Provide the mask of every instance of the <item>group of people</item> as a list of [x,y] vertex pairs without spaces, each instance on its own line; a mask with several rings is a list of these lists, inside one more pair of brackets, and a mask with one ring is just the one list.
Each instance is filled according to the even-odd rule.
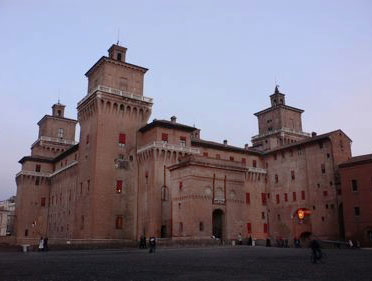
[[41,251],[47,251],[49,250],[48,245],[48,237],[41,237],[39,241],[39,243],[38,250]]
[[[156,238],[152,236],[152,237],[149,238],[149,253],[155,253],[156,247]],[[140,237],[140,241],[139,248],[142,249],[147,249],[147,243],[146,236],[142,236]]]

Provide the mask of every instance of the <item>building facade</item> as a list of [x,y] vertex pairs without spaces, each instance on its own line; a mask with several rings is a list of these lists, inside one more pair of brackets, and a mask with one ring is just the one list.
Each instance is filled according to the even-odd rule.
[[15,205],[15,196],[13,196],[8,199],[3,201],[0,201],[0,236],[7,236],[14,235],[14,231]]
[[[285,96],[277,87],[270,97],[271,106],[255,114],[258,119],[259,134],[252,138],[253,146],[237,147],[202,139],[200,129],[179,123],[174,115],[168,120],[154,120],[148,123],[154,100],[143,95],[145,68],[126,62],[126,48],[114,44],[108,51],[108,56],[101,57],[87,72],[88,84],[87,94],[77,103],[78,120],[69,119],[64,116],[64,105],[58,103],[52,106],[52,115],[45,115],[39,122],[39,136],[31,148],[31,155],[21,158],[22,170],[16,175],[17,189],[17,242],[45,236],[56,242],[65,240],[90,241],[138,240],[141,235],[176,239],[208,239],[212,236],[227,240],[236,238],[240,232],[245,237],[251,236],[256,239],[301,237],[313,232],[321,238],[335,239],[340,236],[338,208],[341,202],[338,177],[338,165],[351,158],[350,139],[340,130],[321,135],[303,133],[301,117],[303,110],[286,105]],[[79,142],[75,144],[75,128],[77,121],[80,126]]]
[[340,165],[340,172],[343,202],[343,211],[345,234],[345,239],[355,241],[353,242],[359,241],[362,246],[372,246],[372,154],[353,157]]

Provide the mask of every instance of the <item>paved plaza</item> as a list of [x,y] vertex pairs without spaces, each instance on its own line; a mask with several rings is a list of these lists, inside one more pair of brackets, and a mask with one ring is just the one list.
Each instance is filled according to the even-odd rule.
[[346,280],[372,280],[372,250],[325,250],[328,259],[322,264],[311,264],[310,259],[310,249],[292,249],[238,246],[231,247],[164,249],[158,249],[155,254],[150,254],[145,250],[134,249],[63,251],[51,251],[46,253],[32,252],[27,253],[15,252],[0,252],[0,280],[133,280],[137,281],[148,280],[239,280],[299,280]]

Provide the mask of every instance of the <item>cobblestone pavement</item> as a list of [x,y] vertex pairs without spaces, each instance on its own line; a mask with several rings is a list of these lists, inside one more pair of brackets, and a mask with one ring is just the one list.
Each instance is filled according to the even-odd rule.
[[157,249],[156,254],[150,254],[145,250],[133,249],[109,250],[60,251],[43,253],[35,252],[24,253],[18,252],[0,253],[0,280],[123,280],[143,281],[152,280],[185,280],[189,281],[204,280],[258,280],[277,280],[298,281],[302,280],[353,281],[372,280],[372,250],[324,250],[328,258],[321,264],[311,264],[310,259],[310,249],[294,249],[236,246],[236,247]]

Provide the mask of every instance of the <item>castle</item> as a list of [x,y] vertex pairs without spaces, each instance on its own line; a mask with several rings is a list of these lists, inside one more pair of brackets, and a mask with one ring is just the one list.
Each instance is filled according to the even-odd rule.
[[[276,88],[270,98],[271,106],[254,114],[258,119],[259,134],[251,138],[253,146],[237,147],[228,145],[227,141],[218,143],[202,139],[198,128],[178,123],[174,116],[167,120],[154,120],[148,124],[154,100],[143,95],[143,87],[146,68],[126,62],[126,48],[113,44],[108,51],[108,56],[101,57],[86,73],[88,80],[88,93],[77,104],[78,120],[66,118],[64,114],[65,106],[59,103],[52,105],[52,115],[45,115],[39,122],[39,137],[31,146],[31,155],[21,158],[22,169],[16,176],[17,189],[16,216],[16,234],[18,243],[37,239],[41,236],[47,236],[55,243],[74,240],[86,242],[101,241],[138,240],[141,235],[169,238],[173,240],[188,239],[197,240],[208,239],[212,236],[226,240],[235,239],[239,234],[256,239],[277,238],[293,239],[313,233],[324,239],[336,239],[342,236],[342,219],[339,209],[341,201],[338,165],[351,157],[350,139],[340,130],[320,135],[303,133],[301,117],[303,110],[286,105],[285,95]],[[79,142],[75,144],[75,127],[78,121],[80,126]]]

